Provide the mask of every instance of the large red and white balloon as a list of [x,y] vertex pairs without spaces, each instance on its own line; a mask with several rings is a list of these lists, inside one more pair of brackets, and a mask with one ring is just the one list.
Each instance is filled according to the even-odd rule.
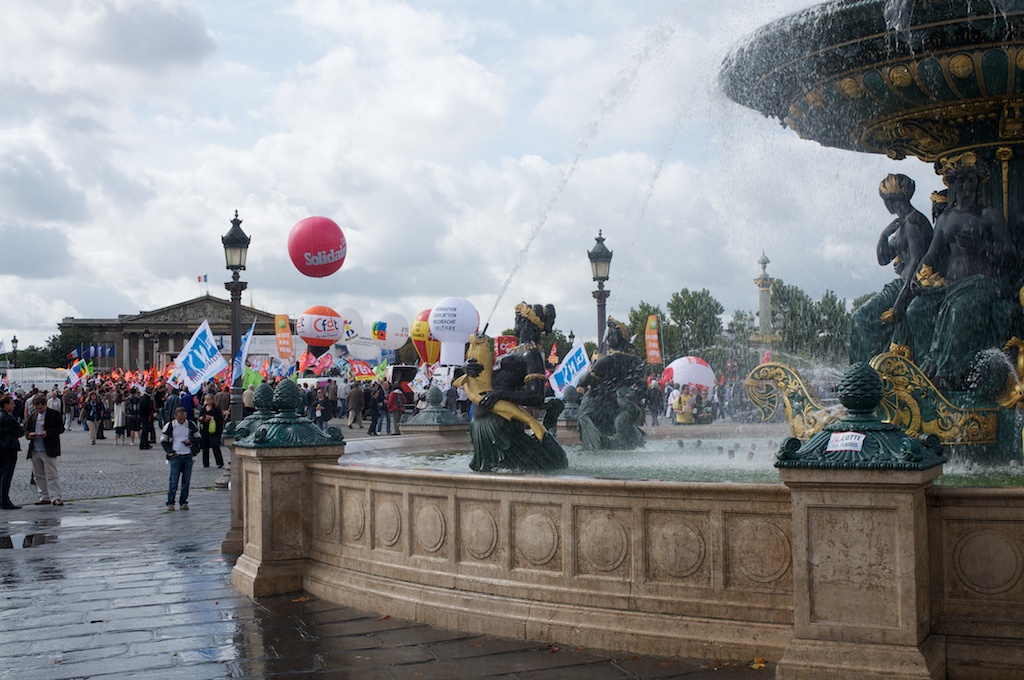
[[329,347],[341,338],[343,333],[342,318],[332,309],[325,306],[314,306],[304,311],[296,320],[296,334],[312,347]]
[[304,218],[293,226],[288,239],[288,250],[291,261],[302,274],[311,277],[326,277],[338,271],[344,262],[347,252],[346,239],[340,227],[330,218],[319,216]]
[[709,364],[701,358],[693,356],[687,356],[676,359],[665,368],[659,382],[663,387],[667,382],[672,382],[682,386],[688,385],[711,389],[715,382],[715,374]]

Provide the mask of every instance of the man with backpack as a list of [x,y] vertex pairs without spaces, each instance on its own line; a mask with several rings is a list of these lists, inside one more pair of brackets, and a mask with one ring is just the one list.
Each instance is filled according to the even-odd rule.
[[403,412],[404,414],[405,399],[403,391],[397,381],[396,381],[392,390],[388,396],[387,401],[387,409],[391,414],[394,426],[393,435],[400,435],[400,423]]

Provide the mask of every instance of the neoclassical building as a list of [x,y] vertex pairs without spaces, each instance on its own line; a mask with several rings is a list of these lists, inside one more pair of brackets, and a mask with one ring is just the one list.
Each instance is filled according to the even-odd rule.
[[[208,294],[163,308],[131,315],[120,315],[115,319],[91,319],[66,317],[57,325],[60,332],[79,330],[92,337],[92,344],[116,347],[115,356],[92,358],[99,370],[120,367],[131,370],[156,366],[161,368],[173,361],[203,320],[207,320],[214,335],[223,335],[226,357],[229,361],[231,308],[230,300],[214,297]],[[255,336],[274,336],[275,314],[242,305],[241,310],[241,333],[246,332],[255,317],[256,320]],[[294,320],[289,319],[290,328],[294,334]]]

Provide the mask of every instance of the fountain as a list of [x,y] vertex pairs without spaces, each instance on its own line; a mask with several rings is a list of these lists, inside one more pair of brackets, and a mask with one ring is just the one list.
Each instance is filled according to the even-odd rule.
[[[734,483],[583,477],[570,468],[539,474],[478,473],[419,464],[397,469],[357,456],[339,466],[337,441],[299,448],[282,439],[285,424],[253,423],[234,444],[244,539],[233,583],[250,596],[300,589],[352,606],[468,631],[651,654],[779,660],[780,678],[1005,678],[1019,674],[1024,592],[1024,492],[1021,488],[932,486],[942,467],[923,461],[935,443],[885,445],[898,463],[882,463],[868,436],[897,437],[893,428],[869,417],[875,402],[858,399],[846,417],[830,419],[807,445],[784,442],[778,480]],[[934,158],[971,150],[996,165],[986,196],[1008,216],[1014,239],[1019,240],[1018,146],[1016,91],[1024,91],[1024,57],[1018,59],[1024,13],[1016,4],[859,1],[831,3],[768,26],[729,59],[724,68],[725,87],[733,98],[784,119],[804,136],[847,149]],[[708,441],[683,441],[687,454],[767,463],[752,447]],[[851,381],[884,398],[895,371],[883,371],[883,380],[861,367]],[[444,438],[402,437],[402,447],[445,449]],[[919,384],[918,374],[906,374],[905,391]],[[290,396],[274,399],[287,411]],[[886,15],[900,27],[889,30]]]
[[[914,189],[899,175],[890,175],[880,186],[883,201],[905,226],[897,230],[899,237],[916,227],[931,246],[918,252],[889,253],[886,262],[895,258],[905,283],[886,294],[887,309],[865,309],[858,319],[856,350],[870,354],[886,385],[882,412],[911,433],[934,433],[957,454],[979,460],[1019,460],[1021,427],[1016,413],[1022,377],[998,351],[1018,347],[1024,334],[1020,295],[1022,270],[1018,254],[1024,241],[1024,8],[1020,2],[880,1],[832,2],[768,25],[729,57],[722,70],[722,81],[730,98],[778,119],[802,136],[827,146],[932,162],[950,189],[948,209],[941,203],[932,240],[923,214],[913,215],[906,200]],[[750,379],[760,394],[751,398],[769,404],[768,382],[786,392],[786,407],[793,400],[800,433],[807,437],[827,419],[816,415],[813,400],[783,368],[760,368]],[[887,351],[877,353],[857,346],[868,338],[892,338]],[[882,319],[865,317],[880,310]]]

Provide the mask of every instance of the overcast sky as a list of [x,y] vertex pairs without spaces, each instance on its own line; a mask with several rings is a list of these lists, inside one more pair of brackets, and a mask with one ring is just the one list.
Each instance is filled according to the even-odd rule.
[[[226,298],[222,237],[236,208],[252,241],[245,276],[256,308],[296,316],[309,306],[354,307],[368,320],[385,311],[411,317],[447,295],[467,297],[476,305],[491,334],[511,325],[515,302],[554,303],[558,327],[593,340],[596,318],[587,254],[600,228],[613,252],[610,312],[623,319],[640,300],[663,305],[675,290],[708,288],[728,310],[756,310],[757,260],[763,250],[771,260],[769,274],[801,287],[816,299],[828,288],[847,300],[881,287],[892,275],[873,260],[876,237],[890,220],[876,190],[887,172],[904,172],[919,181],[914,204],[928,215],[928,194],[942,185],[927,164],[826,149],[724,98],[715,80],[727,51],[764,23],[814,4],[807,0],[503,0],[47,0],[7,0],[0,28],[0,229],[3,251],[0,338],[18,336],[21,347],[43,344],[63,317],[109,318],[170,305],[203,294],[196,275],[208,274],[210,294]],[[349,244],[348,258],[337,275],[306,279],[289,262],[285,241],[293,224],[310,215],[326,215],[340,224]],[[537,236],[500,301],[498,294],[533,232]]]

